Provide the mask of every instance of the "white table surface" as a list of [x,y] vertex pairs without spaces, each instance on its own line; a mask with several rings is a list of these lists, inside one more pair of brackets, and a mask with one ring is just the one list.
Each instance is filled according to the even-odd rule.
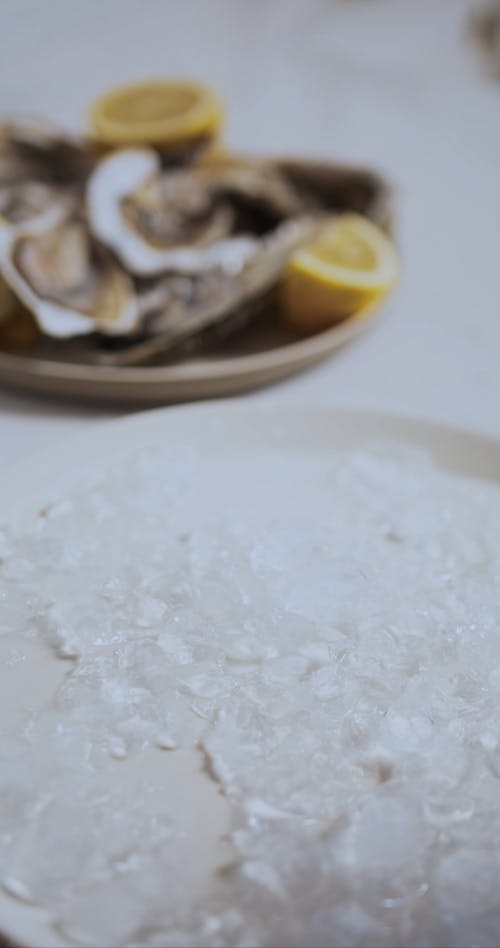
[[[385,318],[364,337],[312,371],[248,398],[339,404],[399,412],[458,424],[500,436],[500,311],[499,307],[500,149],[500,85],[484,77],[463,36],[469,0],[153,0],[0,0],[0,34],[4,40],[0,57],[1,108],[10,112],[41,113],[77,129],[83,125],[87,106],[94,96],[114,84],[157,75],[196,75],[215,85],[226,97],[229,110],[226,139],[232,146],[258,151],[338,157],[371,163],[389,174],[398,188],[400,241],[404,263],[403,279]],[[0,390],[0,460],[4,464],[117,412],[46,402]]]

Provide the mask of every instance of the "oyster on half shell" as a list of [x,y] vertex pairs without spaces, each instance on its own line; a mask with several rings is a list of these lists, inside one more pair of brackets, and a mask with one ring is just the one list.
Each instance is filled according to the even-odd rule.
[[4,279],[18,298],[34,315],[40,327],[48,335],[59,339],[98,331],[105,334],[126,334],[135,328],[139,319],[139,307],[132,279],[116,262],[109,252],[91,237],[85,224],[77,214],[62,206],[55,206],[26,224],[0,229],[0,271]]
[[[212,268],[217,257],[219,244],[234,234],[259,234],[270,230],[287,218],[305,212],[307,206],[278,172],[263,168],[260,162],[242,161],[219,165],[201,164],[173,170],[162,170],[159,156],[151,149],[127,149],[104,158],[90,177],[87,188],[87,212],[90,228],[97,237],[114,251],[127,269],[138,276],[150,276],[170,270],[194,272]],[[225,254],[225,242],[221,246],[221,262]]]
[[151,149],[125,149],[103,159],[89,179],[86,200],[89,226],[97,238],[112,249],[125,266],[133,273],[142,276],[150,276],[169,269],[193,269],[199,265],[200,249],[227,235],[231,231],[232,216],[230,206],[215,206],[206,189],[200,186],[196,172],[190,169],[169,171],[161,174],[160,157]]
[[118,365],[135,364],[145,361],[160,353],[165,354],[176,350],[182,343],[222,324],[227,329],[241,327],[264,303],[278,282],[290,253],[299,245],[316,234],[319,225],[316,217],[301,217],[282,223],[271,235],[264,237],[230,238],[225,243],[232,252],[231,268],[215,264],[210,268],[189,273],[172,272],[150,281],[144,281],[139,293],[139,302],[143,318],[143,336],[131,338],[121,347],[101,353],[100,361]]

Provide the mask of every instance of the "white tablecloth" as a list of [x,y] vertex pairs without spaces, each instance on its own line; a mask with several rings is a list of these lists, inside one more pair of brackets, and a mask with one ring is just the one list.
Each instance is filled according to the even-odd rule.
[[[222,0],[8,0],[0,0],[2,110],[43,114],[79,129],[91,98],[116,83],[160,75],[195,75],[211,83],[225,94],[229,112],[226,140],[234,147],[258,151],[326,156],[371,163],[389,174],[398,188],[399,230],[404,266],[400,287],[385,317],[371,332],[316,369],[249,398],[351,405],[416,415],[468,426],[500,437],[500,311],[499,306],[500,150],[500,85],[486,79],[464,37],[469,0]],[[0,391],[0,448],[3,464],[112,414],[108,411],[47,402]]]

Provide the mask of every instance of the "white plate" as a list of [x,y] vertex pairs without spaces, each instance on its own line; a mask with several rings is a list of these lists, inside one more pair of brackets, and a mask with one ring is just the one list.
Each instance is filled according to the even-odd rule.
[[[457,473],[500,482],[500,443],[481,436],[414,420],[321,408],[274,407],[219,403],[148,412],[95,428],[91,433],[60,446],[3,475],[0,496],[0,521],[19,522],[88,481],[97,467],[130,455],[130,450],[168,441],[173,446],[194,445],[205,458],[218,461],[210,467],[223,472],[226,457],[256,452],[325,452],[325,458],[332,449],[355,447],[374,440],[405,442],[425,448],[439,465]],[[129,780],[133,789],[134,777],[146,767],[164,774],[171,806],[178,811],[181,799],[199,871],[193,884],[203,886],[224,853],[221,838],[229,822],[225,805],[208,779],[195,767],[188,751],[170,755],[145,750],[130,767]],[[60,663],[38,648],[17,674],[0,683],[0,729],[21,710],[27,692],[32,704],[45,701],[60,679]],[[67,943],[54,934],[45,911],[26,905],[5,894],[0,894],[0,932],[16,944],[59,948]],[[203,487],[209,498],[211,484],[207,482]]]

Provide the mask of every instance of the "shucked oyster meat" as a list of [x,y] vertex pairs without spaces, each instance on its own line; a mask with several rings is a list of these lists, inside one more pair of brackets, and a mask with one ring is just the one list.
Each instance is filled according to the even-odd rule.
[[152,176],[133,194],[125,195],[121,207],[125,225],[144,237],[157,249],[173,247],[180,243],[196,245],[205,245],[229,233],[233,220],[233,212],[229,204],[216,204],[211,193],[195,170],[177,170],[160,175]]
[[50,336],[62,338],[98,331],[109,334],[130,332],[137,324],[139,312],[134,285],[130,277],[116,262],[107,249],[101,246],[91,237],[85,224],[77,214],[68,212],[66,208],[56,206],[31,222],[15,228],[0,230],[0,267],[3,277],[17,296],[35,316],[42,330]]

